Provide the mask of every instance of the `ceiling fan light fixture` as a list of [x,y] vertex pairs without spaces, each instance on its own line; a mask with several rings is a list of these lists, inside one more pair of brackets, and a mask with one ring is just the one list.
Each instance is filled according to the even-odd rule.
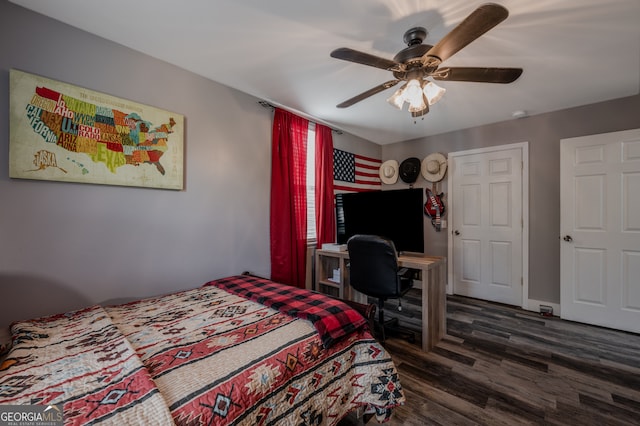
[[400,110],[402,110],[405,100],[405,99],[403,95],[404,87],[407,87],[405,86],[404,86],[399,89],[395,91],[393,95],[387,99],[387,102],[393,106]]
[[425,104],[424,98],[420,103],[410,104],[409,108],[408,109],[409,112],[414,113],[424,111],[427,107],[426,102]]
[[420,81],[416,79],[412,79],[408,81],[404,90],[404,95],[405,99],[409,104],[408,112],[416,112],[424,110],[426,107],[425,99],[423,93]]
[[414,118],[418,118],[423,116],[427,114],[429,112],[428,108],[426,108],[424,109],[419,111],[411,112],[411,116]]
[[427,81],[423,89],[424,94],[426,97],[430,106],[433,105],[441,99],[447,90],[443,88],[430,81]]
[[402,87],[395,92],[392,96],[387,99],[387,102],[402,111],[405,102],[409,103],[409,112],[414,113],[421,112],[427,108],[427,104],[426,104],[421,83],[418,79],[411,79]]

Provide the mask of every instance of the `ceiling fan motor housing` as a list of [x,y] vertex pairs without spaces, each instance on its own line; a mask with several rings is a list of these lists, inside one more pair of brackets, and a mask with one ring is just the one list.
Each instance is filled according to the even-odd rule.
[[426,44],[422,44],[428,33],[424,27],[414,27],[405,32],[403,40],[408,46],[396,54],[393,59],[396,62],[404,65],[403,71],[394,71],[394,75],[397,79],[404,80],[415,78],[421,79],[424,75],[428,75],[437,69],[437,66],[432,68],[424,68],[424,64],[422,58],[433,46]]
[[413,27],[405,32],[403,39],[407,46],[411,46],[417,44],[421,44],[427,36],[428,32],[424,27]]
[[413,27],[405,32],[403,39],[408,47],[402,50],[394,57],[394,61],[408,65],[411,59],[418,59],[431,49],[431,45],[422,44],[428,33],[424,27]]

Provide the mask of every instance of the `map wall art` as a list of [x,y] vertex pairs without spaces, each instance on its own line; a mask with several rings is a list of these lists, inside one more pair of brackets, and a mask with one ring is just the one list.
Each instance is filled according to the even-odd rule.
[[10,140],[9,169],[10,177],[32,179],[183,190],[184,119],[182,115],[12,69],[10,73]]

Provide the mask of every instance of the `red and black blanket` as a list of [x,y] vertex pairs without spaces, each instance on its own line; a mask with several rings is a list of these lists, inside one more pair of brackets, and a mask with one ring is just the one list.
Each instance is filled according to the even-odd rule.
[[205,284],[214,286],[231,293],[264,305],[285,314],[310,321],[320,335],[323,346],[327,348],[340,339],[362,328],[367,327],[368,322],[358,311],[341,301],[320,293],[274,282],[266,279],[248,275],[240,275],[211,281]]

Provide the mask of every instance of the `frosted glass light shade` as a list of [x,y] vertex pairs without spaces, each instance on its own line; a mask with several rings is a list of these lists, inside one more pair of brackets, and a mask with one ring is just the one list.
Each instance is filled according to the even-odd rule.
[[426,106],[420,82],[415,79],[413,79],[408,82],[404,92],[406,99],[409,104],[409,112],[414,112],[419,111],[425,108]]
[[405,100],[403,94],[404,87],[406,87],[406,85],[395,91],[393,95],[387,99],[387,102],[394,106],[395,107],[400,110],[402,110]]
[[446,91],[447,90],[443,88],[428,80],[424,87],[423,92],[427,99],[429,105],[433,105],[440,100]]

